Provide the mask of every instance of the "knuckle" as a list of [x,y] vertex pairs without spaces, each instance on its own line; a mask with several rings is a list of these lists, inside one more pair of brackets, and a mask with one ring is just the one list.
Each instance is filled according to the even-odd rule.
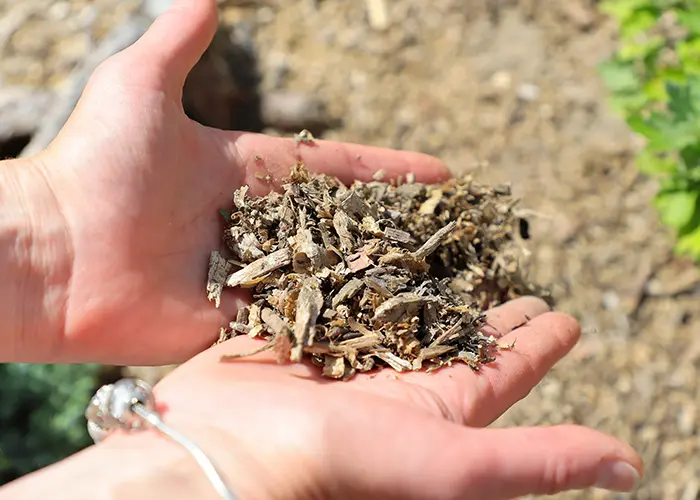
[[567,489],[572,480],[572,468],[570,463],[564,458],[558,456],[547,462],[544,468],[539,486],[539,493],[546,495],[553,495],[561,492]]

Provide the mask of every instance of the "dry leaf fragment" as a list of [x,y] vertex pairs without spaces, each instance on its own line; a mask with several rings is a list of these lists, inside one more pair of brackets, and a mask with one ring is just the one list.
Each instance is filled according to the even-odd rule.
[[241,210],[241,209],[245,208],[245,197],[249,189],[249,185],[244,185],[234,192],[233,200],[235,205],[237,209]]
[[297,232],[294,244],[296,251],[293,257],[293,268],[296,273],[310,273],[321,267],[322,261],[321,248],[313,241],[313,237],[311,231],[305,228],[300,228]]
[[347,257],[348,260],[347,264],[349,269],[353,272],[358,272],[363,270],[373,265],[372,261],[365,252],[358,252],[358,253],[351,255]]
[[324,355],[324,362],[323,375],[328,377],[335,378],[342,378],[345,372],[345,357],[337,357],[329,355]]
[[248,337],[252,338],[256,338],[261,335],[264,331],[266,327],[262,324],[257,324],[251,328],[248,333]]
[[392,298],[394,295],[389,289],[386,283],[382,280],[375,277],[369,276],[364,278],[365,284],[384,298]]
[[295,134],[294,138],[295,148],[301,143],[308,145],[312,145],[315,144],[315,139],[310,131],[303,129],[299,134]]
[[351,231],[356,225],[348,215],[344,211],[340,210],[334,214],[333,223],[334,228],[340,240],[341,246],[343,249],[349,252],[353,250],[355,246],[355,242]]
[[459,332],[462,328],[463,318],[460,318],[455,325],[444,331],[436,338],[429,345],[429,347],[436,347],[443,343],[451,337]]
[[292,259],[292,252],[291,248],[283,248],[257,260],[229,276],[226,282],[226,286],[234,287],[244,282],[248,282],[261,277],[273,271],[291,263]]
[[343,198],[341,202],[341,208],[349,215],[361,220],[364,216],[369,215],[369,208],[365,201],[360,197],[358,193],[354,191],[349,191]]
[[252,234],[238,227],[233,227],[229,229],[227,241],[229,246],[241,261],[246,262],[250,262],[263,257],[264,255],[262,248],[257,238]]
[[431,196],[424,202],[422,204],[419,209],[419,213],[423,215],[430,215],[434,214],[435,210],[441,201],[443,196],[443,191],[439,189],[435,189],[431,191]]
[[377,221],[373,217],[368,215],[362,218],[362,223],[361,221],[360,228],[365,232],[371,234],[375,236],[380,237],[384,234],[380,227]]
[[246,324],[235,321],[229,323],[229,327],[234,334],[239,334],[246,335],[251,331],[250,327]]

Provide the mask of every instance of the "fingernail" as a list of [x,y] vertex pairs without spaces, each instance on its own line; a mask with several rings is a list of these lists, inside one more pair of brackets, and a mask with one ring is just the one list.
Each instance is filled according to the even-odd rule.
[[636,489],[641,479],[639,474],[635,468],[626,462],[617,461],[615,462],[609,462],[601,464],[595,485],[597,487],[613,491],[626,492],[630,492]]

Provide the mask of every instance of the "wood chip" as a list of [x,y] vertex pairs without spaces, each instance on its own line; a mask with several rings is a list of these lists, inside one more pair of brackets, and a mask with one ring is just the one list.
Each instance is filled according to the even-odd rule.
[[[226,260],[219,254],[212,254],[206,294],[215,303],[224,285],[250,288],[252,304],[242,309],[220,336],[220,342],[241,334],[268,341],[256,351],[271,350],[279,363],[308,360],[329,378],[346,380],[355,373],[385,367],[400,371],[417,370],[432,371],[461,361],[474,369],[494,359],[494,352],[501,348],[496,339],[479,333],[484,323],[483,310],[523,294],[538,295],[537,289],[524,282],[518,271],[522,245],[511,232],[518,227],[509,190],[478,185],[469,177],[451,180],[439,185],[425,185],[408,175],[404,184],[399,178],[386,182],[378,180],[347,186],[334,177],[308,172],[300,162],[292,166],[289,178],[283,180],[282,192],[272,191],[262,197],[250,197],[246,188],[238,188],[233,195],[233,209],[224,212],[228,220],[223,239],[238,261]],[[240,261],[240,270],[230,269]],[[227,358],[242,358],[245,353]]]
[[373,355],[385,362],[395,370],[399,372],[408,371],[412,370],[412,363],[401,358],[389,352],[378,352]]
[[291,329],[285,320],[275,311],[269,308],[264,308],[261,312],[261,319],[276,336],[283,335],[291,336]]
[[296,305],[296,315],[294,327],[294,332],[295,344],[292,349],[291,356],[292,361],[300,362],[304,347],[309,345],[311,329],[315,326],[323,305],[323,296],[320,290],[318,281],[314,278],[307,278],[301,288]]
[[416,315],[419,311],[424,302],[424,298],[413,293],[403,293],[384,302],[377,308],[373,318],[373,322],[397,322],[405,316],[411,317]]
[[443,228],[438,231],[426,241],[426,243],[413,253],[413,257],[418,260],[424,259],[425,258],[436,250],[456,227],[457,223],[456,221],[452,221]]
[[355,296],[355,295],[364,285],[363,281],[357,278],[353,278],[343,286],[333,298],[332,301],[332,307],[335,308],[342,303]]
[[220,300],[226,280],[232,269],[232,264],[222,256],[220,252],[214,250],[210,255],[207,288],[206,286],[208,300],[214,302],[216,308],[220,308]]
[[244,268],[230,275],[226,281],[226,285],[230,287],[234,287],[239,285],[244,282],[250,281],[261,277],[273,271],[291,263],[292,259],[292,252],[291,248],[284,248],[257,260],[253,262]]
[[387,227],[384,231],[384,236],[389,239],[395,241],[406,244],[412,243],[413,239],[409,233],[405,231],[398,230],[390,227]]

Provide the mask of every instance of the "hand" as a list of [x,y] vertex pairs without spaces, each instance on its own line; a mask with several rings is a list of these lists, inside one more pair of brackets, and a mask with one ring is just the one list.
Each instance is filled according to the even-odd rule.
[[[261,344],[246,337],[234,338],[195,357],[164,378],[154,389],[164,420],[204,447],[241,499],[294,498],[460,499],[493,500],[598,486],[621,491],[631,491],[641,475],[641,460],[631,448],[611,437],[580,427],[482,429],[530,391],[558,359],[565,355],[579,339],[579,325],[565,314],[549,312],[543,301],[527,297],[488,311],[489,333],[505,332],[502,343],[517,341],[514,351],[501,351],[496,361],[475,372],[462,363],[430,373],[397,374],[390,369],[356,376],[348,382],[321,380],[318,369],[304,364],[278,365],[269,352],[227,363],[218,362],[220,355],[246,351]],[[95,488],[115,481],[124,498],[201,498],[214,491],[202,475],[173,443],[161,444],[166,450],[146,457],[137,436],[112,436],[83,457],[84,465],[75,465],[72,471],[59,465],[53,472],[19,484],[6,490],[7,498],[40,498],[40,491],[29,489],[34,483],[56,492],[62,480],[82,483],[68,488],[73,499],[78,488],[94,496]],[[104,464],[118,459],[121,467],[105,469]],[[196,489],[183,492],[187,482],[198,484]],[[130,480],[116,481],[121,474]]]
[[[411,171],[422,181],[435,182],[450,174],[438,160],[422,155],[317,140],[316,147],[295,146],[292,140],[207,128],[187,118],[181,105],[182,89],[187,74],[209,44],[217,24],[215,0],[179,0],[164,14],[137,43],[103,63],[94,74],[72,116],[48,150],[32,159],[33,169],[26,170],[47,183],[66,228],[65,272],[52,279],[51,297],[23,303],[52,303],[53,324],[36,326],[40,332],[22,332],[33,353],[20,361],[66,362],[85,361],[113,364],[163,364],[181,362],[212,344],[221,328],[231,320],[243,295],[229,294],[219,310],[206,300],[205,290],[209,253],[221,247],[222,218],[217,209],[231,207],[234,188],[249,183],[251,195],[262,195],[272,187],[255,173],[270,175],[275,186],[298,159],[306,163],[310,169],[336,175],[344,181],[367,180],[382,167],[390,176]],[[41,343],[31,340],[41,335]],[[46,261],[42,254],[35,260]]]
[[193,421],[208,423],[216,436],[228,436],[239,462],[233,476],[250,498],[431,498],[504,499],[530,494],[550,494],[565,490],[598,486],[625,491],[633,489],[641,474],[641,460],[628,445],[589,429],[572,426],[481,430],[527,394],[557,361],[575,345],[580,333],[578,322],[563,314],[550,311],[544,301],[528,297],[510,302],[488,312],[489,333],[502,337],[503,344],[517,340],[516,349],[499,353],[497,361],[477,372],[461,364],[429,374],[421,373],[397,374],[390,368],[374,374],[361,374],[346,383],[319,378],[318,368],[301,365],[278,366],[270,353],[222,364],[218,358],[225,353],[240,352],[258,346],[259,342],[239,337],[205,352],[165,378],[157,387],[157,396],[171,414],[191,415]]

